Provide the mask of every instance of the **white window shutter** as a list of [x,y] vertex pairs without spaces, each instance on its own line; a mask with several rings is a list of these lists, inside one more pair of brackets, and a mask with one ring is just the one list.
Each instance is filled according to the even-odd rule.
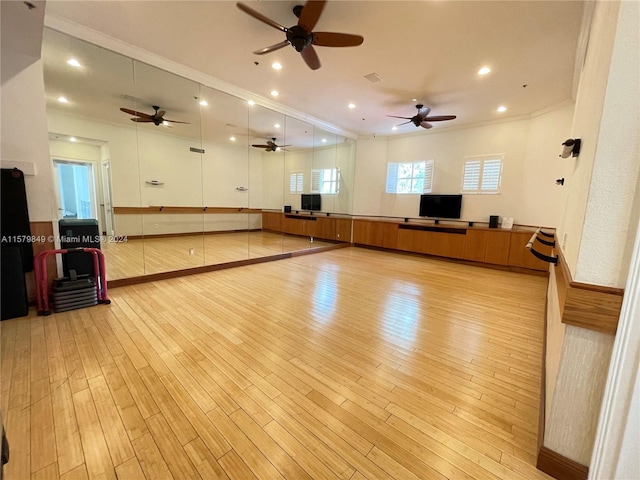
[[480,182],[481,162],[480,160],[467,160],[464,165],[463,177],[462,190],[464,192],[473,192],[478,191]]
[[297,174],[297,183],[296,188],[297,186],[297,192],[303,192],[303,174],[302,172]]
[[397,181],[398,164],[391,162],[387,164],[386,193],[396,193]]
[[425,172],[423,188],[423,193],[430,193],[432,190],[433,181],[434,167],[434,161],[432,160],[425,163]]
[[321,170],[317,169],[313,169],[311,173],[311,192],[316,193],[320,193],[321,186],[322,172]]
[[481,191],[498,191],[500,184],[502,161],[499,159],[488,159],[484,161],[482,177]]

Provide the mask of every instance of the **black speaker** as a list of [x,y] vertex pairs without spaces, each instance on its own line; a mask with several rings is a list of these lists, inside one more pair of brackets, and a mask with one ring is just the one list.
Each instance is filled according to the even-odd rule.
[[287,213],[291,213],[292,207],[289,205],[285,205],[284,208],[284,212]]
[[2,237],[2,246],[12,246],[19,247],[22,259],[21,265],[25,272],[33,270],[33,246],[29,238],[31,236],[25,184],[23,172],[17,169],[1,169],[0,202],[0,230]]
[[498,228],[499,216],[491,215],[490,217],[489,224],[489,228]]
[[3,244],[0,255],[0,314],[1,320],[4,320],[28,315],[28,301],[24,268],[22,262],[23,249],[18,246],[7,246]]
[[[100,241],[98,220],[92,219],[60,219],[59,224],[60,244],[62,249],[70,249],[79,247],[100,249]],[[93,255],[90,253],[78,252],[73,252],[62,255],[63,272],[65,277],[70,277],[70,270],[75,270],[77,275],[89,275],[90,277],[94,275],[93,262]]]

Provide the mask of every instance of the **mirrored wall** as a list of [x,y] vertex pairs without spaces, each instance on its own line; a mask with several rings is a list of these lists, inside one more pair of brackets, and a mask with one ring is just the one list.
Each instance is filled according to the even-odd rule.
[[[294,231],[285,228],[285,206],[291,206],[290,216],[338,217],[352,213],[355,141],[323,130],[307,122],[258,105],[163,70],[45,28],[43,40],[43,61],[51,157],[60,219],[97,219],[110,280],[257,258],[330,244],[335,238],[316,238],[306,230]],[[311,214],[302,203],[303,195],[319,198]]]

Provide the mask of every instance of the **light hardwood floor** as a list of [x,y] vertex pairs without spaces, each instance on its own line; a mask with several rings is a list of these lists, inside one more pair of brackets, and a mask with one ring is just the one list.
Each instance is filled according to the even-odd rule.
[[11,461],[5,467],[6,479],[160,478],[289,479],[528,479],[549,478],[534,468],[537,440],[540,372],[546,278],[353,247],[283,260],[111,290],[112,304],[57,314],[4,321],[1,325],[1,407],[11,447]]
[[122,242],[105,242],[100,246],[105,256],[107,276],[111,280],[203,266],[263,257],[331,245],[331,243],[315,239],[311,243],[309,237],[286,235],[265,231],[253,231],[251,232],[232,232],[202,235],[186,235],[182,236],[132,239]]

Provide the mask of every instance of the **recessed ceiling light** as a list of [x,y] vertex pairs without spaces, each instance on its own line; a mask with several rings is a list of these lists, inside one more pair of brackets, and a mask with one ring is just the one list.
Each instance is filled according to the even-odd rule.
[[321,143],[326,143],[327,141],[326,137],[325,139],[324,137],[321,141],[323,142]]
[[270,93],[271,96],[275,97],[279,96],[279,92],[276,90],[272,90]]
[[67,99],[63,96],[59,96],[61,97],[58,97],[57,101],[61,103],[69,103],[68,99]]
[[230,141],[234,142],[236,141],[236,137],[232,136],[230,137]]
[[164,126],[169,126],[169,122],[165,121],[163,121],[162,124]]
[[77,67],[81,67],[81,65],[77,59],[73,58],[72,58],[67,61],[67,62],[70,66]]
[[274,128],[280,128],[280,124],[276,123],[275,125],[274,123]]
[[412,102],[416,102],[417,100],[417,98],[412,98]]
[[395,131],[399,128],[397,126],[393,126],[392,129],[394,131]]
[[278,62],[274,62],[272,65],[272,67],[273,69],[278,70],[282,69],[282,65]]
[[256,104],[255,103],[253,100],[249,100],[247,103],[252,106]]
[[203,99],[204,100],[202,100],[198,103],[202,106],[208,106],[208,102],[207,101]]
[[477,73],[480,75],[485,75],[491,72],[491,70],[489,67],[485,66],[480,69],[479,69]]
[[75,137],[71,137],[70,136],[69,141],[73,143],[77,142],[77,139]]
[[497,112],[501,113],[506,111],[507,109],[507,107],[505,106],[500,106],[497,108]]
[[357,106],[355,104],[351,103],[349,105],[348,103],[348,107],[349,109],[353,109]]

